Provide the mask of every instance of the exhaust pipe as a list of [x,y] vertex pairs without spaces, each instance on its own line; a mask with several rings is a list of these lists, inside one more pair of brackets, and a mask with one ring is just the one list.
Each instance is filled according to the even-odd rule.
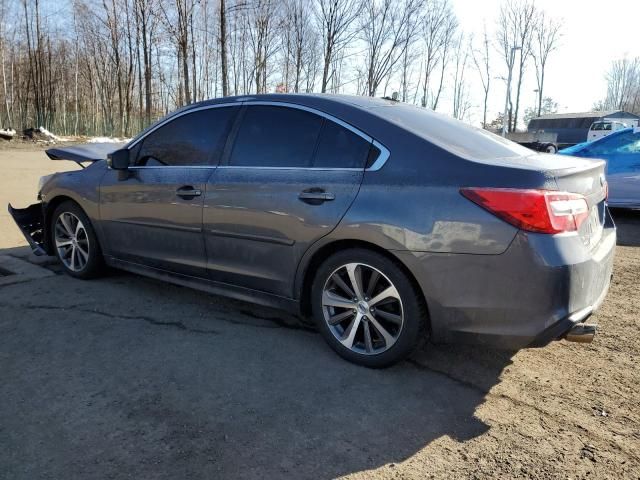
[[591,343],[593,340],[597,329],[597,325],[595,324],[578,323],[573,326],[567,333],[565,336],[566,341],[581,343]]

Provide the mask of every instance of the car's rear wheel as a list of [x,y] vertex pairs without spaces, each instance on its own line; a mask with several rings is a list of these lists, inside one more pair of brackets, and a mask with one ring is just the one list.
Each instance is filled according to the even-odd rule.
[[337,253],[328,258],[319,268],[312,286],[312,304],[314,316],[320,330],[331,347],[344,358],[360,365],[377,368],[387,367],[407,357],[426,339],[427,312],[424,302],[412,283],[400,266],[390,259],[376,252],[364,249],[349,249]]
[[74,277],[86,279],[95,277],[103,271],[103,259],[101,250],[94,230],[89,219],[82,209],[75,202],[65,201],[56,208],[52,216],[51,225],[52,244],[56,255],[66,273]]

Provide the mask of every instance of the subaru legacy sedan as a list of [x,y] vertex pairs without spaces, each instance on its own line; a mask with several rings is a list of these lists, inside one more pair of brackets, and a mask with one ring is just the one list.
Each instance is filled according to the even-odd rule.
[[76,161],[87,168],[42,178],[38,204],[10,211],[36,253],[56,255],[67,274],[84,280],[99,275],[105,265],[214,293],[287,310],[312,318],[329,345],[343,358],[368,367],[385,367],[401,360],[426,341],[480,343],[513,349],[545,345],[554,340],[592,341],[596,327],[585,322],[603,300],[609,285],[617,233],[606,205],[605,162],[535,153],[492,134],[419,107],[386,100],[348,96],[283,94],[224,98],[190,105],[167,116],[115,151],[113,145],[81,146],[47,150],[50,158]]

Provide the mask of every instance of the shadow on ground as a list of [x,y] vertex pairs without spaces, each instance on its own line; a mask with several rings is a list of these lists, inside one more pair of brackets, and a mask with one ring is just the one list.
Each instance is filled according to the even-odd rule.
[[618,245],[625,246],[640,246],[640,211],[636,210],[616,209],[610,209],[617,228]]
[[[84,282],[60,274],[0,287],[0,356],[2,367],[0,387],[0,462],[6,478],[258,478],[331,478],[404,460],[444,435],[462,442],[484,433],[488,427],[473,415],[510,360],[510,353],[463,347],[433,347],[391,369],[376,371],[357,367],[338,358],[312,329],[283,313],[209,295],[122,273],[113,273],[102,279]],[[23,249],[8,249],[0,254],[27,256]]]

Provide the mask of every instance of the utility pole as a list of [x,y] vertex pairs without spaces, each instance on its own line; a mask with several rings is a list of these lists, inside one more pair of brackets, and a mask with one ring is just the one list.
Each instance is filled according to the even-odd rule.
[[[507,89],[505,102],[505,106],[503,116],[503,121],[502,136],[506,137],[507,130],[508,112],[511,89],[512,72],[515,59],[515,50],[521,50],[521,46],[515,46],[511,48],[510,55],[509,68],[507,84]],[[517,124],[517,118],[516,121]]]

